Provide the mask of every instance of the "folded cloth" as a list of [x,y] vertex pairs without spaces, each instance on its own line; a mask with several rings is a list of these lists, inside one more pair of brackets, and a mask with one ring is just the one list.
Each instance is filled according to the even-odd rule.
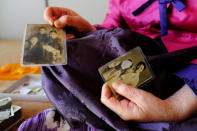
[[[23,122],[18,129],[18,131],[60,131],[102,131],[104,130],[99,130],[86,125],[86,124],[81,125],[79,128],[75,129],[71,129],[66,121],[64,121],[61,115],[54,109],[47,109],[33,117]],[[139,123],[138,125],[143,131],[143,129],[147,131],[149,130],[151,131],[155,130],[159,131],[170,130],[177,131],[175,130],[181,131],[179,130],[184,131],[186,130],[191,131],[196,131],[197,125],[197,117],[193,117],[189,119],[182,122],[177,123],[171,122],[172,123],[164,122],[159,122],[143,123]]]
[[155,74],[155,79],[143,86],[143,89],[150,92],[163,99],[167,98],[184,85],[184,81],[171,73],[176,69],[180,69],[190,61],[196,58],[197,54],[197,47],[190,48],[168,53],[167,52],[163,45],[150,38],[129,30],[126,30],[119,28],[108,30],[106,29],[94,31],[79,38],[67,41],[68,64],[64,66],[48,66],[42,67],[42,78],[43,87],[49,99],[56,108],[68,122],[72,128],[76,128],[85,123],[95,128],[107,130],[136,130],[139,128],[135,122],[126,122],[106,107],[100,102],[101,88],[103,84],[103,81],[97,69],[101,66],[123,54],[139,45],[146,56]]

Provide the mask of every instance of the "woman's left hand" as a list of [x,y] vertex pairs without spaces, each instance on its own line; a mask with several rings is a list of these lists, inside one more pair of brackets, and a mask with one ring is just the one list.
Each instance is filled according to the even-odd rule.
[[114,82],[112,86],[117,93],[125,97],[125,99],[121,100],[119,100],[112,96],[111,92],[107,84],[104,84],[102,88],[101,101],[101,102],[109,108],[118,115],[124,120],[129,121],[127,120],[142,122],[164,121],[176,121],[179,119],[178,116],[179,112],[176,107],[171,101],[167,100],[163,100],[155,96],[150,93],[137,88],[132,87],[118,82]]

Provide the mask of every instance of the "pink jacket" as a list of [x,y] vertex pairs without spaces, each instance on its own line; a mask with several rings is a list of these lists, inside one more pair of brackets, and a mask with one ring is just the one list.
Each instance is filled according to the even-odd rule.
[[[127,27],[128,27],[133,31],[135,31],[148,36],[154,38],[160,35],[160,29],[158,28],[160,24],[159,9],[159,2],[157,1],[154,2],[143,11],[139,15],[135,16],[132,13],[148,0],[109,0],[109,12],[108,12],[104,21],[101,26],[104,28]],[[170,6],[170,3],[167,4],[168,18],[168,35],[166,36],[162,36],[162,39],[168,51],[171,52],[177,50],[194,46],[197,46],[197,1],[195,0],[185,0],[185,2],[186,8],[179,12],[174,6]],[[197,59],[192,62],[192,63],[197,64]]]

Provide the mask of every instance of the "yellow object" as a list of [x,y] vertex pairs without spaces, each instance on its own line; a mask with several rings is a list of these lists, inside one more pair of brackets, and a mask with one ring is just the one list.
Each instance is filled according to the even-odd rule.
[[16,64],[11,64],[0,66],[0,80],[17,80],[21,78],[26,75],[31,74],[40,74],[41,72],[40,67],[21,67],[19,63],[14,63]]

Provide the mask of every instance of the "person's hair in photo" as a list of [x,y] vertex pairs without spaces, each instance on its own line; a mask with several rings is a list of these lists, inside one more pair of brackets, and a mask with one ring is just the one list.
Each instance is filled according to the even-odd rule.
[[39,30],[43,30],[42,29],[46,30],[46,28],[42,26],[42,27],[39,28]]
[[49,33],[49,34],[54,33],[58,34],[57,33],[57,31],[53,30],[52,29]]
[[[142,61],[140,61],[136,66],[135,72],[138,70],[141,72],[145,70],[146,68],[146,64]],[[143,66],[143,67],[142,68],[142,66]]]
[[46,30],[48,30],[44,27],[40,27],[39,29],[39,33],[42,34],[46,33]]

